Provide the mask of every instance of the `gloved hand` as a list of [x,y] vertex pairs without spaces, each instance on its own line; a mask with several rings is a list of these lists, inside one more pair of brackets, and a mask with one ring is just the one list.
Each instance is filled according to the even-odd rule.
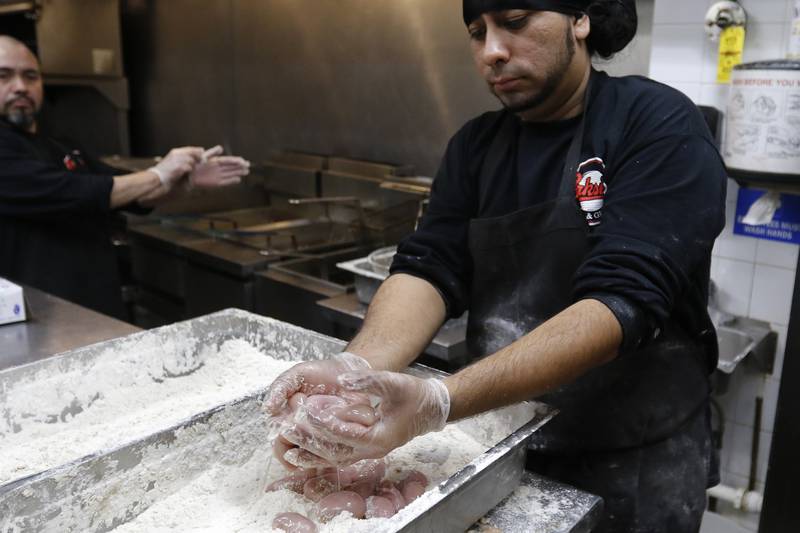
[[290,398],[298,392],[307,395],[318,394],[333,395],[342,389],[337,380],[340,374],[362,370],[366,370],[371,368],[370,364],[360,356],[347,352],[342,352],[327,359],[297,364],[281,374],[276,378],[267,391],[264,406],[269,416],[275,417],[292,413],[289,404]]
[[154,166],[148,169],[150,171],[156,174],[165,188],[169,190],[185,175],[191,172],[197,164],[201,162],[203,157],[203,149],[198,147],[183,147],[173,149]]
[[237,184],[241,182],[241,178],[249,174],[250,162],[240,157],[232,156],[222,156],[223,148],[220,146],[216,146],[203,153],[201,162],[194,169],[189,176],[188,183],[189,188],[197,187],[204,188],[214,188]]
[[322,468],[333,466],[329,461],[297,446],[285,438],[280,432],[293,428],[299,424],[305,424],[309,415],[319,418],[330,416],[335,417],[340,421],[359,424],[366,427],[374,424],[377,420],[377,415],[371,405],[369,396],[365,394],[347,391],[340,391],[338,395],[315,395],[307,396],[302,393],[296,393],[289,399],[289,407],[291,414],[273,418],[270,423],[274,428],[275,424],[280,427],[279,433],[273,444],[273,451],[276,457],[290,470],[296,467],[305,469]]
[[450,411],[450,395],[444,383],[437,379],[421,379],[403,373],[363,371],[343,375],[337,380],[342,390],[367,394],[378,398],[377,421],[369,426],[344,419],[329,411],[321,412],[306,410],[303,417],[280,434],[284,439],[331,464],[342,465],[368,458],[380,458],[417,436],[444,428]]

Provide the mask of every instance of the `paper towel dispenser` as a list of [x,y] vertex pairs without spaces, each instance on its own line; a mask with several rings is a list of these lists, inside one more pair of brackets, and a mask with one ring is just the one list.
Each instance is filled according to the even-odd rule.
[[761,188],[775,188],[785,190],[800,191],[800,61],[788,60],[776,60],[742,64],[734,68],[727,111],[726,132],[723,153],[729,175],[741,183]]

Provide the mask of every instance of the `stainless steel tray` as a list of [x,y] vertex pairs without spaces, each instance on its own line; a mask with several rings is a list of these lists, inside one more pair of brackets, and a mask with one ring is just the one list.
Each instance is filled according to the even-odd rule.
[[366,257],[359,258],[345,262],[337,263],[337,267],[343,270],[351,272],[355,275],[355,288],[357,297],[360,302],[367,305],[369,304],[383,281],[389,276],[389,268],[391,265],[391,259],[396,251],[396,247],[392,246],[376,250]]
[[[51,531],[107,531],[138,516],[152,504],[169,496],[215,465],[235,467],[263,454],[265,463],[269,452],[263,444],[267,437],[260,392],[216,407],[147,437],[96,453],[0,487],[0,530],[5,533]],[[518,485],[524,469],[525,444],[529,436],[554,415],[554,410],[542,404],[526,403],[461,422],[470,433],[490,447],[486,452],[386,522],[386,531],[462,531],[492,508]],[[344,342],[281,322],[235,310],[228,310],[182,323],[68,352],[52,359],[0,373],[0,395],[29,376],[57,373],[88,364],[106,349],[121,345],[138,336],[153,335],[167,339],[175,335],[188,335],[195,340],[195,352],[209,344],[239,338],[291,360],[312,360],[340,350]],[[178,461],[188,465],[177,474],[164,466]],[[489,427],[500,427],[507,424],[500,437],[487,432]],[[410,372],[431,376],[432,370],[415,366]]]

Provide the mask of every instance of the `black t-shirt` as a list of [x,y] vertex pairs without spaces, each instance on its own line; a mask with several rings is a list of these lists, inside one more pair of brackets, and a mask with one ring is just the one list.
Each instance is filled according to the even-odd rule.
[[32,286],[111,316],[123,317],[118,268],[111,242],[112,212],[110,208],[110,198],[115,170],[89,158],[74,146],[56,141],[43,135],[29,135],[0,120],[0,276]]
[[[711,252],[714,240],[724,226],[725,195],[727,179],[723,163],[701,114],[689,99],[676,90],[642,77],[612,78],[601,72],[595,74],[588,106],[581,162],[598,156],[605,164],[604,178],[608,187],[602,212],[602,223],[589,229],[589,250],[573,280],[573,300],[592,298],[605,302],[618,318],[624,333],[623,352],[640,347],[670,320],[699,335],[707,335],[707,297]],[[467,240],[470,219],[501,216],[557,197],[567,152],[580,118],[551,123],[526,123],[504,111],[488,112],[467,123],[450,141],[433,185],[429,208],[417,231],[400,243],[391,273],[407,273],[428,280],[441,292],[451,318],[469,309],[472,269]],[[481,172],[484,159],[500,124],[506,120],[519,120],[517,139],[508,149],[504,163],[492,172]]]

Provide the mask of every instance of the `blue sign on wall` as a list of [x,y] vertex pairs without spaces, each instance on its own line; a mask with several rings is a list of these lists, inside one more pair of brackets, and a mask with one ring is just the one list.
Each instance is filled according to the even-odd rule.
[[789,194],[780,194],[780,205],[776,211],[772,221],[763,225],[745,225],[742,220],[752,205],[766,193],[762,190],[742,188],[739,190],[735,217],[734,234],[769,240],[800,244],[800,196]]

